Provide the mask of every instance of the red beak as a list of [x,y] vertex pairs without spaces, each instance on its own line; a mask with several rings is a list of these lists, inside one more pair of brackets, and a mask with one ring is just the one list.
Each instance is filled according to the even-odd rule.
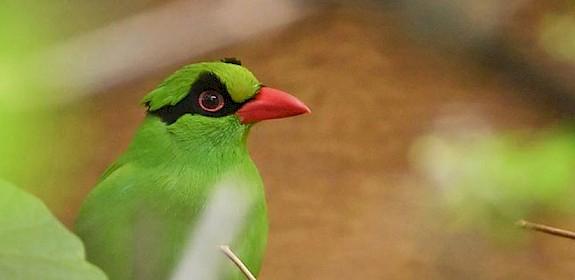
[[243,124],[253,123],[264,120],[289,117],[311,112],[311,110],[302,102],[293,96],[289,94],[279,90],[267,87],[262,87],[254,98],[242,106],[236,113]]

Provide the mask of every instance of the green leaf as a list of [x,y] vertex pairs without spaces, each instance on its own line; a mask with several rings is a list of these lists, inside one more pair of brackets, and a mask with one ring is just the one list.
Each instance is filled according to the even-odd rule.
[[50,280],[60,280],[64,279],[71,280],[79,279],[86,280],[104,280],[108,278],[95,266],[85,261],[84,247],[80,239],[69,231],[53,216],[45,205],[38,199],[7,183],[0,180],[0,279],[23,280],[33,280],[37,279]]

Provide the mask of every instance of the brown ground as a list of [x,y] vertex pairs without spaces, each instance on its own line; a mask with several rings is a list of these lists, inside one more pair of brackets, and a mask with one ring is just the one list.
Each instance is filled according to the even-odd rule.
[[[573,242],[541,237],[528,246],[511,250],[469,233],[448,233],[443,230],[442,218],[436,216],[431,188],[411,174],[407,154],[415,139],[427,131],[435,119],[447,112],[459,114],[474,112],[499,129],[524,129],[546,126],[555,122],[558,118],[552,107],[529,98],[504,76],[459,57],[437,52],[412,42],[400,31],[391,16],[358,11],[329,10],[274,34],[268,34],[205,56],[210,59],[236,55],[266,83],[295,94],[312,108],[313,115],[261,124],[251,134],[250,147],[266,183],[271,221],[270,241],[261,279],[569,279],[575,272]],[[139,99],[173,69],[84,101],[90,104],[90,113],[103,132],[76,200],[76,206],[104,169],[128,144],[135,128],[143,116],[143,110],[137,104]],[[73,214],[68,213],[66,221],[70,222]]]

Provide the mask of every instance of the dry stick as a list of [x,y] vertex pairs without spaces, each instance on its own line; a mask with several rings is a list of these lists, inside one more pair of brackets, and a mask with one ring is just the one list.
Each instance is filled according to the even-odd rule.
[[257,280],[245,265],[233,252],[228,245],[221,245],[220,248],[223,252],[240,270],[246,277],[249,280]]
[[523,220],[517,221],[517,225],[523,227],[523,228],[537,231],[561,237],[575,240],[575,232],[565,230],[552,227],[544,225],[533,223]]

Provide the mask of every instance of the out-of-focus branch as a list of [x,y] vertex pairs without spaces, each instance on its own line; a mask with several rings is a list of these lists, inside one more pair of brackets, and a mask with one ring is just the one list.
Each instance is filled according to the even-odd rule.
[[228,245],[221,245],[220,248],[225,255],[235,264],[246,277],[249,280],[257,280],[245,265],[233,252]]
[[575,232],[570,231],[539,224],[534,223],[523,220],[517,221],[517,225],[523,228],[527,229],[541,232],[556,236],[557,236],[570,239],[575,240]]
[[[109,88],[138,78],[164,68],[180,64],[192,58],[238,42],[262,33],[279,28],[304,17],[312,12],[313,6],[304,1],[286,0],[224,0],[220,1],[198,0],[175,0],[140,13],[111,23],[104,27],[78,36],[43,51],[32,61],[32,65],[50,65],[50,69],[61,69],[62,71],[52,71],[59,75],[63,71],[66,77],[46,77],[50,87],[71,94],[58,96],[66,101],[82,93],[104,92]],[[40,72],[42,77],[52,73]]]

